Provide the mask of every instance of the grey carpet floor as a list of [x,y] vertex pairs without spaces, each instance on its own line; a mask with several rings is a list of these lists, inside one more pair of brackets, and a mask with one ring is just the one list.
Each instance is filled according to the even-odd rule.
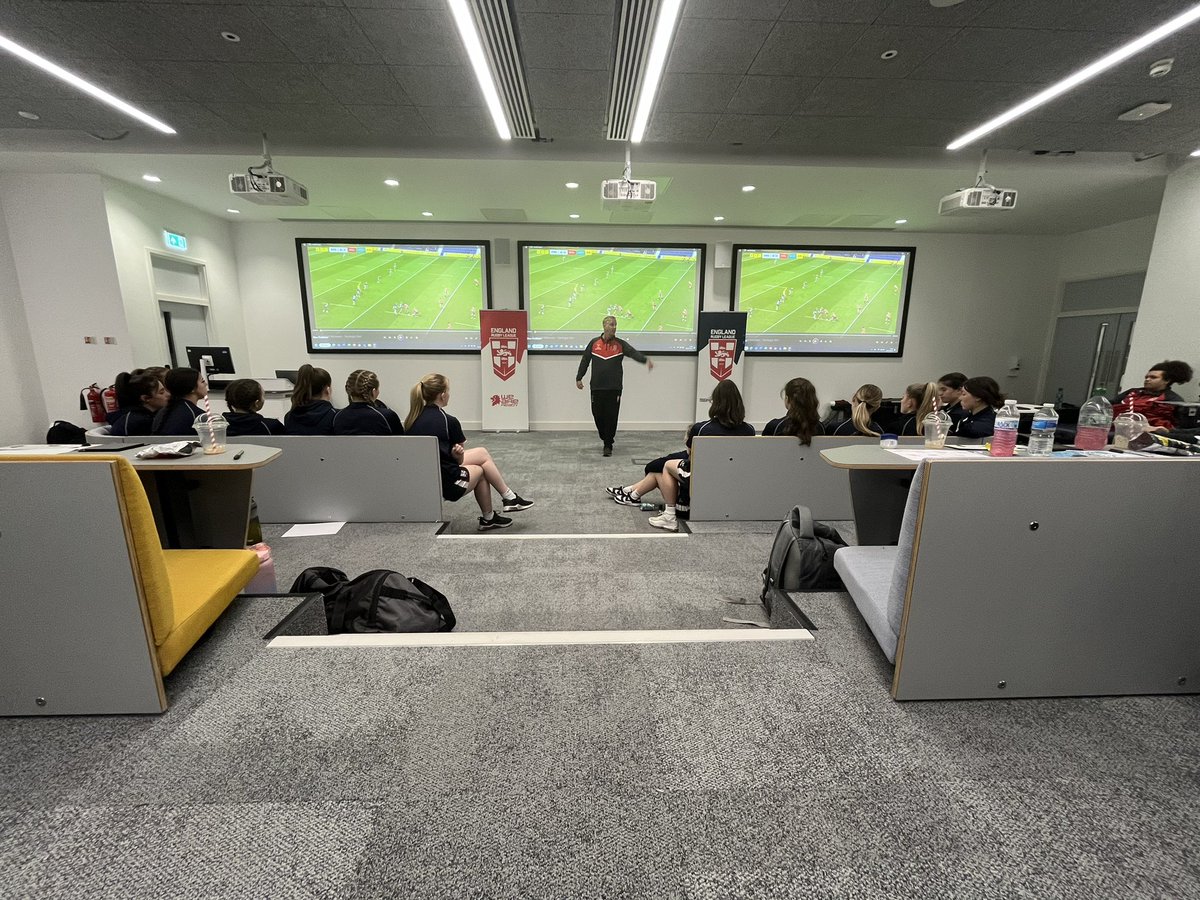
[[[262,637],[296,602],[294,598],[240,598],[166,681],[172,707],[162,716],[0,720],[0,898],[886,898],[1179,898],[1200,896],[1200,699],[1191,696],[896,704],[887,693],[892,671],[846,594],[824,593],[797,597],[818,628],[814,642],[426,649],[266,649]],[[352,525],[328,538],[284,539],[268,528],[284,585],[305,565],[332,565],[353,573],[382,566],[417,575],[447,590],[465,629],[715,627],[727,596],[755,595],[774,525],[721,522],[679,540],[445,540],[428,525]],[[602,458],[592,436],[576,433],[547,438],[545,459],[526,435],[483,436],[517,489],[539,501],[524,526],[547,533],[576,521],[601,534],[627,512],[608,501],[601,489],[641,470],[629,461],[678,447],[676,435],[618,437],[616,457]],[[465,500],[454,515],[474,516]]]
[[1200,895],[1197,701],[1182,697],[895,704],[886,695],[886,665],[838,594],[813,596],[826,626],[816,643],[414,650],[267,650],[259,637],[292,601],[240,600],[167,681],[173,707],[163,716],[4,720],[0,731],[0,897],[693,898],[1188,897]]

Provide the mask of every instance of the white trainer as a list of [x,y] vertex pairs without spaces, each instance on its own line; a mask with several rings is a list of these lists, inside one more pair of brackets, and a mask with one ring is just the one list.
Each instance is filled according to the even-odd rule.
[[678,531],[677,518],[673,515],[668,517],[666,514],[652,517],[647,521],[653,527],[674,532]]

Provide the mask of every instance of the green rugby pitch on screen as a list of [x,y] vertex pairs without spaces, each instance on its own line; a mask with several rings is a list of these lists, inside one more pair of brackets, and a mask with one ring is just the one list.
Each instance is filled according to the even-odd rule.
[[695,352],[696,323],[702,287],[703,253],[701,246],[552,244],[522,243],[519,248],[522,270],[522,306],[529,312],[529,345],[531,350],[579,351],[601,331],[602,320],[610,314],[617,319],[619,335],[643,352]]
[[397,243],[384,241],[334,242],[297,239],[297,247],[309,337],[309,348],[312,352],[479,350],[479,311],[488,307],[487,242],[445,244],[431,243]]
[[734,247],[734,308],[747,313],[747,352],[827,355],[900,355],[914,255],[913,248]]

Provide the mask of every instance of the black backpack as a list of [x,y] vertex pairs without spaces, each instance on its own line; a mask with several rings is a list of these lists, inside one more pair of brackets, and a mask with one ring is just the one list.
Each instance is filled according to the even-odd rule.
[[762,574],[763,584],[761,599],[770,611],[772,589],[788,592],[811,591],[841,591],[846,588],[834,567],[834,552],[847,544],[832,526],[813,521],[809,508],[797,505],[790,512],[777,531],[767,565]]
[[74,444],[83,445],[87,444],[85,429],[72,423],[57,419],[49,428],[46,437],[46,444]]
[[452,630],[457,622],[445,595],[421,581],[390,570],[371,570],[351,580],[340,570],[324,567],[312,567],[303,571],[292,584],[291,593],[319,592],[323,595],[329,634],[350,633],[436,632]]

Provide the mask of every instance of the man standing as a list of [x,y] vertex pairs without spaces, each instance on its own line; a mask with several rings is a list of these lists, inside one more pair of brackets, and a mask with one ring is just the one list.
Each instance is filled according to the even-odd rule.
[[589,364],[593,365],[590,384],[592,413],[600,437],[603,443],[603,456],[611,456],[618,422],[623,375],[622,361],[626,355],[653,370],[653,363],[629,343],[616,337],[617,319],[610,314],[603,319],[603,333],[587,345],[583,353],[577,373],[576,385],[579,390],[583,389],[583,378]]

